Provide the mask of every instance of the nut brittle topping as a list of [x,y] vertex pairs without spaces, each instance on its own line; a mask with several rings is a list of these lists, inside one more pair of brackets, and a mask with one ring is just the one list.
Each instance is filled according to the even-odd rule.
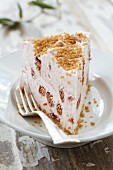
[[54,36],[50,36],[42,38],[40,38],[32,40],[32,42],[34,46],[34,52],[36,57],[40,57],[42,55],[47,53],[48,49],[52,49],[53,53],[53,59],[55,59],[57,64],[62,67],[66,70],[70,70],[81,67],[80,66],[79,59],[83,57],[82,50],[81,46],[77,44],[77,42],[82,43],[80,42],[85,42],[87,43],[89,41],[87,36],[85,34],[81,33],[72,34],[62,33],[64,34],[59,34]]

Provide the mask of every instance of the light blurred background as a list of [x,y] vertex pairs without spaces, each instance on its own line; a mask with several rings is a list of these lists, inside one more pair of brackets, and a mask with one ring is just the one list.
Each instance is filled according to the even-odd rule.
[[[21,26],[17,27],[13,29],[6,26],[0,25],[0,56],[9,52],[16,50],[21,47],[22,40],[28,38],[39,37],[47,35],[60,33],[63,32],[74,33],[77,31],[85,31],[91,33],[92,47],[95,48],[99,48],[100,50],[109,52],[113,53],[112,43],[113,41],[113,21],[112,23],[113,15],[113,0],[101,0],[103,1],[97,0],[60,0],[23,0],[0,0],[0,19],[4,18],[8,18],[19,21],[18,8],[17,3],[19,3],[22,9],[23,17],[21,21]],[[37,1],[50,6],[54,7],[55,9],[42,8],[41,5],[37,6],[38,5],[30,5],[27,3]]]

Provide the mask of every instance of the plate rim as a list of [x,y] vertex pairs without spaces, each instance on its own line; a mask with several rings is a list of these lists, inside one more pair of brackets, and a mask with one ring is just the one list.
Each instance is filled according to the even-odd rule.
[[[37,138],[42,139],[42,140],[46,138],[47,141],[48,139],[50,143],[52,140],[51,136],[47,135],[42,135],[37,133],[37,134],[34,132],[32,132],[28,130],[22,128],[22,129],[19,127],[11,123],[4,118],[3,114],[1,114],[0,119],[1,121],[9,126],[14,129],[18,131],[31,136]],[[99,136],[99,134],[95,136],[91,136],[91,137],[87,139],[87,138],[80,139],[80,143],[84,142],[88,142],[104,138],[112,135],[113,134],[113,130],[110,131],[103,134],[100,134]],[[21,50],[16,50],[12,52],[4,55],[0,58],[0,61],[5,59],[10,55],[16,55],[14,54],[19,53],[23,51]],[[108,53],[100,51],[102,50],[95,49],[91,49],[91,51],[94,51],[99,52],[105,55],[109,55],[109,56],[113,61],[113,57]],[[11,68],[10,71],[12,71]],[[79,137],[78,138],[79,140]]]

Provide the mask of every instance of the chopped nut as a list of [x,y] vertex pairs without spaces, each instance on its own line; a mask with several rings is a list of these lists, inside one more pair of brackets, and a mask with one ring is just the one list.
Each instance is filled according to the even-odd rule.
[[67,76],[71,76],[73,74],[69,73],[66,73]]
[[45,106],[48,104],[46,103],[42,104]]
[[86,93],[88,94],[91,88],[91,85],[88,85],[88,88]]
[[92,102],[88,102],[89,106],[91,103]]
[[89,106],[85,106],[85,110],[86,112],[90,112]]
[[53,100],[53,96],[49,93],[51,92],[47,92],[46,95],[47,100],[50,107],[53,107],[54,105]]
[[38,123],[35,119],[34,123]]
[[83,111],[81,111],[80,116],[80,117],[84,117],[84,115]]
[[74,120],[75,119],[72,118],[68,119],[72,124],[74,124]]
[[83,59],[83,63],[82,74],[82,86],[84,83],[84,69],[85,61]]
[[43,96],[45,96],[46,92],[45,88],[44,87],[40,85],[39,88],[39,93]]
[[79,123],[78,126],[80,128],[84,127],[83,126],[83,124]]
[[41,62],[38,58],[37,56],[36,58],[35,61],[36,59],[35,64],[36,66],[39,71],[41,70]]
[[90,122],[91,126],[94,126],[95,124],[95,122]]
[[54,119],[59,122],[60,122],[60,120],[57,115],[53,114],[55,113],[50,113],[50,117],[53,119]]
[[95,105],[96,103],[97,105],[97,102],[95,98],[93,100]]
[[38,108],[41,110],[41,107],[39,103],[37,103]]
[[62,88],[59,92],[60,96],[62,102],[64,102],[64,92]]
[[77,110],[79,106],[81,101],[81,93],[77,102],[76,108]]
[[[42,55],[48,52],[46,51],[51,48],[54,51],[50,52],[54,56],[53,60],[55,59],[57,62],[58,66],[60,66],[64,68],[66,70],[71,70],[76,68],[81,69],[80,64],[78,58],[82,58],[83,57],[82,48],[75,42],[79,42],[83,41],[84,42],[83,45],[86,45],[89,41],[88,37],[81,33],[82,34],[72,34],[72,35],[65,33],[57,35],[45,37],[40,39],[40,38],[32,40],[32,42],[34,46],[34,52],[37,59],[38,56],[38,58]],[[37,63],[39,71],[41,67],[40,66],[41,63]]]
[[61,79],[65,77],[64,76],[60,76]]
[[83,43],[83,46],[87,46],[88,44],[87,43]]
[[57,104],[57,109],[56,107],[58,114],[62,115],[62,109],[60,104]]
[[69,96],[68,99],[69,101],[73,101],[74,99],[74,97],[73,96]]
[[77,122],[78,124],[83,122],[84,120],[80,118],[79,118]]

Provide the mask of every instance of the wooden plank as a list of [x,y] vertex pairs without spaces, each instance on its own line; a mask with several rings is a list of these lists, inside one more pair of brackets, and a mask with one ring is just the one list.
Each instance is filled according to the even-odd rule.
[[2,123],[0,123],[0,169],[3,170],[21,170],[22,168],[21,162],[20,161],[19,154],[18,150],[16,146],[16,140],[15,133],[16,135],[15,131]]
[[48,150],[45,145],[42,144],[37,141],[37,140],[30,137],[26,135],[22,135],[21,133],[17,132],[17,145],[19,149],[20,156],[22,164],[25,167],[34,167],[38,165],[40,160],[43,158],[47,159],[48,161],[50,160],[50,156],[49,155]]
[[24,167],[24,170],[56,170],[60,169],[73,170],[71,169],[82,170],[86,169],[88,170],[93,169],[102,170],[100,169],[105,170],[107,169],[112,170],[113,164],[113,136],[110,137],[105,139],[92,142],[81,147],[69,149],[64,149],[54,148],[40,144],[38,141],[28,136],[17,133],[18,134],[17,136],[18,146],[21,153],[21,159],[23,163]]

